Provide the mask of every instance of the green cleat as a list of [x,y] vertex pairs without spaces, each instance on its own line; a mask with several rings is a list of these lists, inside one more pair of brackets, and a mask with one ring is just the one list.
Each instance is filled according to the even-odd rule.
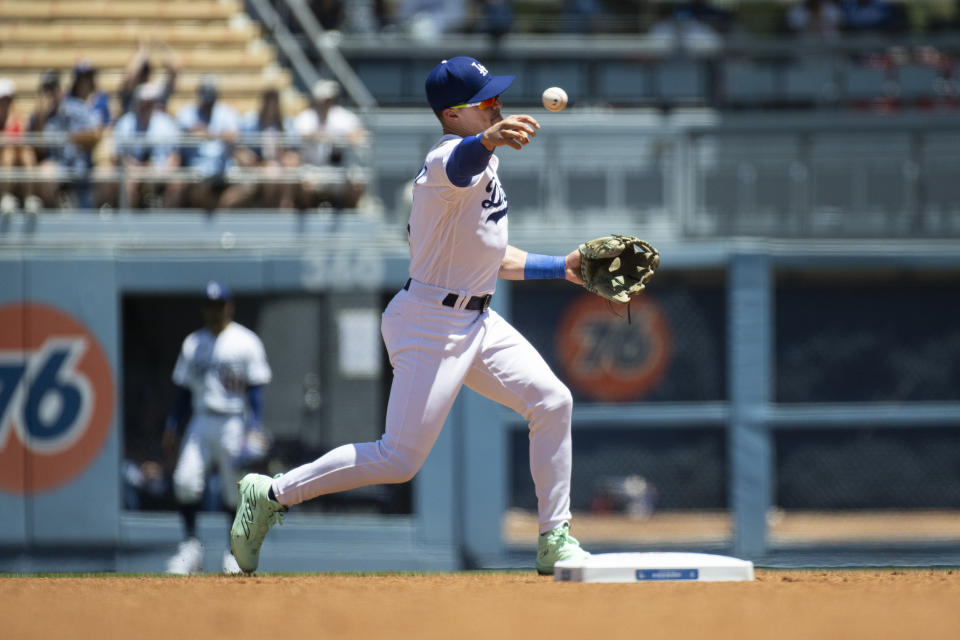
[[282,512],[288,511],[287,507],[267,497],[272,481],[270,477],[258,474],[246,474],[239,483],[239,503],[230,534],[230,545],[231,551],[239,566],[246,573],[253,573],[258,567],[260,549],[267,532],[275,523],[282,524]]
[[539,536],[538,551],[536,562],[537,572],[541,575],[553,575],[555,563],[562,560],[573,560],[586,558],[591,555],[582,548],[576,539],[569,535],[569,524],[565,523]]

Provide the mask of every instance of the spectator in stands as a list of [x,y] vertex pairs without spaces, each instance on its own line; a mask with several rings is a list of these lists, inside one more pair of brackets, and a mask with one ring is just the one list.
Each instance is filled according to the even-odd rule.
[[48,179],[38,185],[38,192],[45,206],[52,207],[62,204],[68,207],[91,208],[93,203],[89,179],[92,166],[92,152],[101,138],[102,130],[96,113],[86,102],[71,96],[63,98],[60,83],[60,73],[56,70],[48,70],[42,74],[35,108],[28,121],[28,132],[40,133],[51,138],[51,143],[34,147],[41,170]]
[[606,9],[600,0],[565,0],[563,4],[563,24],[562,31],[566,33],[575,33],[590,34],[602,31],[602,25],[607,15]]
[[675,5],[673,12],[678,16],[686,16],[709,27],[719,33],[725,33],[729,31],[734,21],[734,16],[730,11],[715,6],[708,0],[689,0]]
[[[86,104],[96,116],[98,130],[101,138],[113,121],[111,117],[108,94],[96,89],[96,70],[89,61],[81,60],[74,67],[72,81],[66,97],[67,100],[78,100]],[[91,195],[92,187],[89,181],[84,181],[78,188],[79,199],[84,209],[93,206]],[[91,166],[99,164],[110,164],[108,148],[105,155],[100,154],[104,157],[92,157]],[[97,200],[102,201],[102,193],[103,185],[99,186]]]
[[341,0],[308,0],[308,5],[312,12],[323,29],[328,31],[339,30],[344,21],[345,15],[343,3]]
[[181,131],[201,139],[199,143],[186,145],[180,150],[184,166],[192,168],[201,180],[187,187],[187,206],[202,208],[209,211],[219,208],[235,206],[244,199],[244,185],[228,185],[226,173],[232,163],[232,151],[239,129],[239,116],[233,107],[220,100],[216,77],[208,75],[202,78],[196,90],[196,102],[184,105],[178,112],[176,119]]
[[259,142],[239,145],[235,153],[237,165],[244,168],[259,168],[268,180],[263,182],[249,182],[244,185],[246,190],[245,204],[286,209],[294,208],[293,184],[270,183],[269,178],[280,176],[285,169],[295,169],[298,164],[298,154],[291,150],[281,105],[279,92],[272,88],[264,91],[261,96],[260,108],[246,113],[240,123],[241,136],[259,136]]
[[137,181],[137,175],[147,168],[159,178],[180,166],[180,157],[178,149],[179,129],[172,117],[155,107],[162,96],[162,87],[153,83],[138,85],[134,98],[132,109],[122,116],[115,125],[113,134],[114,150],[114,163],[124,169],[125,202],[130,208],[155,207],[174,207],[179,205],[182,184],[172,176],[166,181]]
[[118,90],[121,114],[125,113],[130,109],[136,87],[151,81],[153,67],[152,60],[159,58],[165,72],[164,81],[161,85],[161,95],[157,102],[161,110],[166,110],[169,97],[174,94],[179,68],[179,63],[176,56],[165,43],[158,41],[149,42],[141,41],[139,47],[128,63]]
[[[307,4],[322,28],[327,31],[341,31],[354,34],[373,34],[393,29],[393,13],[398,0],[365,0],[345,2],[341,0],[307,0]],[[297,33],[301,30],[295,20],[290,26],[292,32]]]
[[889,3],[884,0],[842,0],[841,6],[844,22],[844,29],[851,32],[899,32],[906,29],[908,20],[902,7]]
[[930,33],[952,32],[960,30],[960,0],[952,0],[947,4],[941,6],[940,11],[933,10],[927,19],[925,32]]
[[369,136],[359,117],[351,111],[337,104],[340,93],[340,85],[336,81],[321,79],[313,86],[311,106],[296,116],[293,122],[293,130],[301,145],[301,163],[306,167],[342,167],[348,170],[344,184],[325,186],[307,178],[302,181],[296,197],[298,208],[307,209],[326,203],[336,208],[354,208],[365,191],[366,183],[354,169],[360,165],[360,154]]
[[473,18],[474,26],[472,30],[489,35],[495,44],[513,29],[513,8],[511,0],[473,0],[473,9],[477,15]]
[[109,126],[112,122],[109,104],[109,96],[104,92],[97,90],[96,85],[96,70],[89,61],[82,60],[73,67],[73,81],[68,95],[84,101],[90,106],[97,115],[102,127]]
[[395,15],[398,24],[412,37],[417,40],[426,41],[441,35],[460,31],[466,21],[466,0],[402,0]]
[[674,5],[668,9],[669,12],[666,17],[651,27],[650,35],[661,40],[668,46],[678,46],[689,49],[712,49],[721,45],[722,35],[729,31],[733,23],[733,18],[730,12],[713,6],[706,0],[692,0]]
[[[0,78],[0,171],[7,171],[17,167],[32,168],[37,164],[34,151],[29,145],[12,143],[23,138],[24,123],[13,107],[15,96],[15,83],[10,78]],[[18,194],[23,198],[23,208],[27,213],[34,214],[41,208],[41,201],[33,192],[33,183],[27,180],[18,185],[0,176],[0,214],[10,214],[19,207]]]
[[824,38],[831,39],[839,36],[843,18],[840,8],[830,0],[803,0],[792,5],[786,16],[788,30],[797,35],[804,35],[816,38]]

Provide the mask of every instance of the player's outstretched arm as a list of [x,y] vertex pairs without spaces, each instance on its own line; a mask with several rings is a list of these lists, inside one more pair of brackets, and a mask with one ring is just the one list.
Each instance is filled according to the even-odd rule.
[[509,116],[491,126],[481,134],[481,142],[485,148],[491,151],[500,146],[509,146],[515,149],[520,149],[531,141],[536,135],[536,130],[541,128],[539,124],[532,116],[524,114],[518,114]]
[[537,254],[532,254],[508,244],[498,275],[501,279],[512,280],[562,278],[581,286],[583,282],[580,276],[580,252],[577,248],[565,256],[548,256]]
[[527,252],[508,244],[504,257],[501,262],[498,277],[507,280],[524,280],[524,267],[527,256]]

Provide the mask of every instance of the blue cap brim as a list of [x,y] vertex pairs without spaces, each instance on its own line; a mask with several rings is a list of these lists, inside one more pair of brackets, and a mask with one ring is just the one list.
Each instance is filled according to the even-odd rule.
[[476,94],[466,101],[469,103],[479,102],[496,96],[501,94],[511,85],[515,78],[512,74],[508,76],[493,76],[489,82]]

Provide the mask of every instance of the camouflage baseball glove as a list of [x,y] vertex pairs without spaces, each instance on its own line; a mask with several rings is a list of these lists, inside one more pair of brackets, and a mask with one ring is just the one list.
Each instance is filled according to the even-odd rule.
[[594,239],[580,245],[581,261],[580,273],[587,290],[609,300],[620,303],[628,303],[632,297],[642,291],[653,275],[660,262],[659,253],[652,245],[638,238],[630,236],[613,235]]

